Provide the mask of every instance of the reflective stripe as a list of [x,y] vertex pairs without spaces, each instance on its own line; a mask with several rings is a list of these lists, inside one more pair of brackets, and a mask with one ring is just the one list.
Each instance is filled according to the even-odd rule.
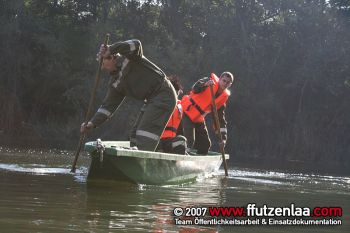
[[180,115],[184,114],[183,113],[182,105],[180,104],[178,104],[177,107],[179,111]]
[[107,116],[108,118],[111,114],[112,113],[107,110],[108,109],[101,108],[100,108],[96,111],[99,113],[101,113]]
[[120,83],[120,79],[119,78],[111,85],[115,88],[117,88],[118,84]]
[[130,61],[126,58],[125,58],[122,64],[121,70],[120,70],[119,74],[119,78],[122,77],[123,71],[129,62]]
[[220,132],[222,133],[223,132],[227,133],[227,128],[220,128]]
[[182,141],[177,141],[172,143],[172,148],[174,148],[181,145],[183,146],[187,146],[186,145],[185,141],[180,140]]
[[137,136],[141,136],[146,137],[157,141],[161,138],[159,136],[150,132],[142,130],[137,130],[136,133]]
[[117,87],[120,82],[121,78],[123,74],[123,72],[125,68],[129,62],[129,61],[126,57],[123,61],[122,65],[118,74],[118,79],[111,85],[115,88],[117,88]]
[[129,41],[125,41],[129,44],[130,48],[130,51],[134,51],[136,48],[135,42],[131,40],[127,40]]

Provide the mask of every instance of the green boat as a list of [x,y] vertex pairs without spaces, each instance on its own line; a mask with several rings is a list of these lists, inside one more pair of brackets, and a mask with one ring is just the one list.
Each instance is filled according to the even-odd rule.
[[[87,181],[113,179],[111,180],[127,181],[139,184],[154,184],[158,185],[173,184],[180,184],[195,181],[199,176],[209,174],[218,171],[222,163],[222,155],[215,152],[209,152],[208,155],[184,155],[155,152],[143,151],[132,149],[128,141],[106,141],[102,142],[98,140],[93,142],[86,142],[85,149],[91,156],[91,163],[87,179]],[[225,158],[228,159],[229,155],[225,154]]]

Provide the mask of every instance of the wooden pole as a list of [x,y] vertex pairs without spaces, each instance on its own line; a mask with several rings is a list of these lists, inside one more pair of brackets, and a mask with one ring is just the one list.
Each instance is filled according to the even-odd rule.
[[212,99],[212,109],[213,117],[216,133],[218,136],[220,147],[220,151],[222,155],[223,164],[224,164],[225,175],[227,178],[228,174],[227,165],[225,157],[225,152],[223,140],[220,130],[220,124],[218,115],[217,108],[215,100],[215,96],[212,85],[209,85]]
[[[87,124],[91,116],[92,109],[94,104],[97,90],[101,74],[101,72],[103,60],[102,55],[99,59],[98,69],[97,70],[94,84],[90,98],[89,104],[84,123]],[[74,173],[75,173],[76,169],[76,166],[79,155],[83,144],[85,139],[86,133],[81,133],[80,136],[80,138],[77,149],[76,150],[75,157],[72,165],[71,172]],[[109,36],[111,36],[107,33],[105,36],[104,44],[106,47],[109,41]]]

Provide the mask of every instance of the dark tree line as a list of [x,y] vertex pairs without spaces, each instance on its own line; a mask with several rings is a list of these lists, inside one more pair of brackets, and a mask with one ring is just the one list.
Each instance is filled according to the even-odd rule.
[[[0,144],[73,148],[77,142],[79,125],[84,118],[96,69],[95,54],[106,32],[111,33],[112,42],[136,37],[143,42],[145,55],[162,67],[166,73],[179,75],[187,91],[196,80],[213,72],[220,73],[225,70],[232,71],[236,78],[227,112],[229,123],[229,138],[227,148],[234,161],[249,161],[254,160],[268,162],[300,161],[350,167],[350,66],[350,2],[346,0],[205,0],[152,0],[145,1],[123,0],[14,0],[10,1],[0,0],[0,67]],[[141,103],[128,99],[110,124],[97,130],[90,136],[116,140],[126,139],[132,123],[124,124],[135,118]],[[105,78],[98,93],[98,103],[103,98],[106,84]]]

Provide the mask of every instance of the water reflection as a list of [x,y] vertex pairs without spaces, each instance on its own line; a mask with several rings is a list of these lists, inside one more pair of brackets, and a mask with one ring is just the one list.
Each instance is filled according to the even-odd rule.
[[113,232],[118,231],[139,232],[280,232],[281,228],[275,227],[271,228],[203,226],[174,226],[173,211],[174,207],[207,206],[244,206],[248,203],[256,203],[258,207],[264,204],[275,206],[289,206],[292,202],[299,206],[340,206],[344,209],[343,226],[323,228],[282,228],[287,232],[303,231],[324,232],[349,232],[349,215],[347,211],[350,207],[350,177],[324,176],[312,174],[289,173],[237,168],[229,170],[229,175],[228,179],[222,179],[223,171],[211,177],[204,177],[194,183],[177,186],[136,185],[124,182],[109,181],[95,182],[87,182],[86,177],[88,169],[89,157],[81,156],[76,174],[70,174],[70,164],[73,159],[64,153],[46,152],[38,153],[32,152],[8,152],[4,153],[0,152],[0,184],[1,188],[0,197],[0,223],[3,232],[65,232],[69,231],[86,232]]
[[[131,231],[144,231],[146,228],[153,232],[177,232],[181,231],[188,232],[218,232],[215,229],[206,227],[175,227],[173,219],[173,209],[177,207],[202,206],[216,206],[221,204],[223,187],[220,184],[220,178],[213,178],[205,185],[201,184],[200,182],[181,186],[164,186],[142,185],[136,185],[120,182],[96,182],[88,185],[87,194],[87,204],[88,212],[94,213],[89,220],[96,228],[103,228],[114,229],[125,228]],[[103,202],[99,201],[103,198]]]

